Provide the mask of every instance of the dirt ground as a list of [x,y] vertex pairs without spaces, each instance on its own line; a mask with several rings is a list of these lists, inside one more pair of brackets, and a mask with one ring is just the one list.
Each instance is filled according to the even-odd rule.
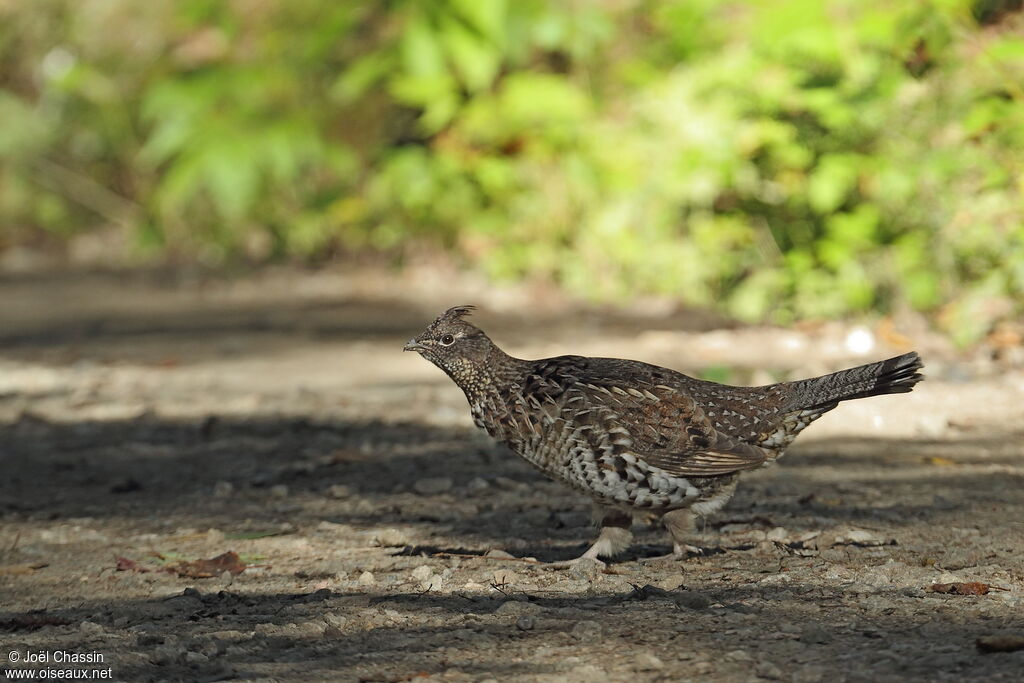
[[[722,321],[644,301],[628,314],[570,305],[541,291],[484,291],[477,283],[416,271],[400,277],[370,272],[303,273],[280,271],[230,279],[191,274],[0,276],[0,669],[18,669],[12,657],[51,652],[51,661],[28,668],[108,669],[120,681],[500,680],[541,681],[785,681],[1022,680],[1024,651],[983,653],[978,639],[1024,633],[1024,369],[982,351],[962,357],[923,331],[824,325],[793,329],[721,327]],[[847,403],[812,426],[776,466],[744,475],[736,498],[694,539],[704,552],[681,562],[638,563],[670,549],[666,533],[638,523],[637,546],[609,566],[554,570],[543,563],[577,556],[593,537],[588,504],[474,431],[462,393],[436,369],[400,347],[446,306],[480,303],[477,320],[507,351],[528,357],[575,353],[637,358],[742,384],[817,374],[918,347],[929,378],[914,393]],[[992,585],[987,595],[940,595],[928,586],[961,581]],[[101,654],[103,661],[65,666],[54,661],[58,653]],[[232,551],[239,557],[212,568],[190,562]]]

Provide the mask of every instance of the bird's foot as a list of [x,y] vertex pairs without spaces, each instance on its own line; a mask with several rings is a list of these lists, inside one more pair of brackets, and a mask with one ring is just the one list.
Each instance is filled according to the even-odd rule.
[[561,570],[577,568],[584,571],[590,570],[597,571],[603,571],[606,567],[606,563],[596,558],[585,554],[572,560],[547,563],[545,567],[552,569]]
[[690,545],[676,545],[671,553],[665,555],[649,557],[638,558],[637,563],[644,564],[662,561],[680,561],[688,559],[691,556],[699,556],[704,555],[704,549]]

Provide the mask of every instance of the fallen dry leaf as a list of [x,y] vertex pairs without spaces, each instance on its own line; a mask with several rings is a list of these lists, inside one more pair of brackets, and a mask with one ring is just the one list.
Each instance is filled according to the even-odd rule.
[[945,594],[960,595],[987,595],[991,589],[1000,590],[1009,590],[979,582],[953,582],[951,583],[938,583],[932,584],[925,589],[930,592]]
[[233,550],[209,559],[203,559],[192,561],[180,561],[167,567],[180,577],[197,578],[210,578],[222,575],[226,571],[236,575],[242,573],[247,566]]
[[1024,650],[1024,636],[1015,635],[980,636],[976,641],[976,646],[979,651],[988,653],[995,652],[1011,652],[1020,650]]
[[926,464],[945,467],[958,465],[959,463],[951,459],[940,456],[928,456],[923,459]]
[[152,569],[146,567],[135,561],[125,557],[116,557],[115,570],[118,571],[133,571],[143,573],[152,571]]

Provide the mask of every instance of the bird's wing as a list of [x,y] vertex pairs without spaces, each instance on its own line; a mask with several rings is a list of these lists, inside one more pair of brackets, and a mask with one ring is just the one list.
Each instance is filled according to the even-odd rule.
[[715,429],[699,405],[688,394],[662,383],[644,371],[652,366],[637,363],[635,369],[622,360],[607,368],[599,359],[565,356],[539,362],[524,384],[524,395],[542,410],[557,410],[559,420],[609,436],[603,450],[613,449],[611,454],[628,453],[673,476],[716,476],[759,467],[769,460],[769,454],[765,449],[739,441]]

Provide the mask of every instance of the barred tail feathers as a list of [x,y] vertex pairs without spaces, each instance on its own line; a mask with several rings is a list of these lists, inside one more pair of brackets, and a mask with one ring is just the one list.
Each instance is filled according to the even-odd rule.
[[919,372],[923,366],[921,359],[915,351],[900,356],[815,378],[793,382],[796,389],[793,402],[794,408],[803,410],[819,408],[829,409],[841,401],[887,394],[910,392],[923,377]]

